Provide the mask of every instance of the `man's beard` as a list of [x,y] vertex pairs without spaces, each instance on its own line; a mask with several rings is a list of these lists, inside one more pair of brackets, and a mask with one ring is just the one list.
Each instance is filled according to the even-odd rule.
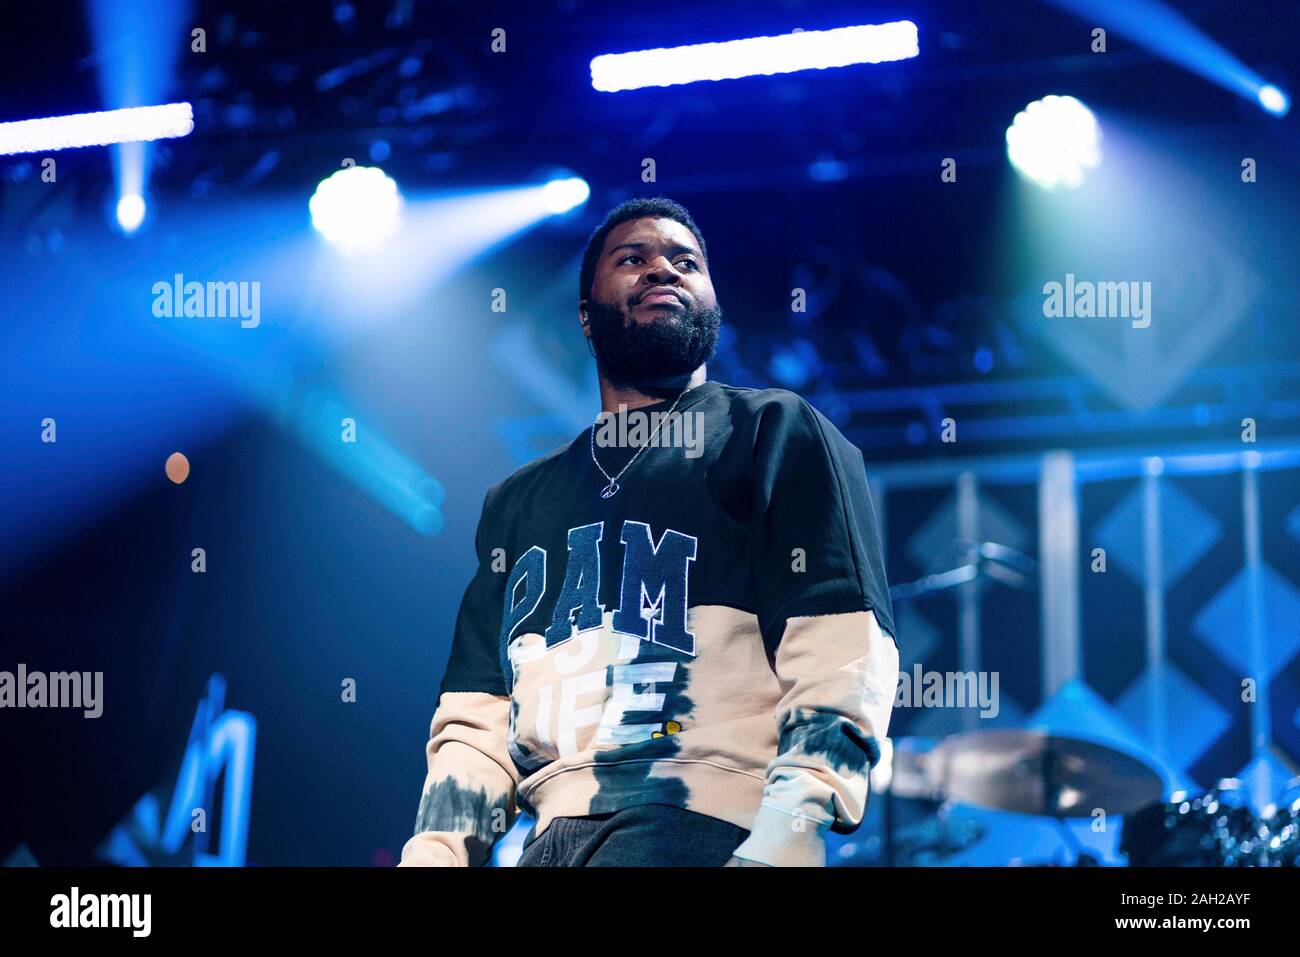
[[716,347],[722,315],[720,308],[689,307],[685,312],[674,311],[672,315],[656,316],[652,322],[642,323],[626,315],[620,307],[588,299],[586,310],[593,347],[600,371],[614,386],[623,387],[680,385],[693,371],[711,358]]

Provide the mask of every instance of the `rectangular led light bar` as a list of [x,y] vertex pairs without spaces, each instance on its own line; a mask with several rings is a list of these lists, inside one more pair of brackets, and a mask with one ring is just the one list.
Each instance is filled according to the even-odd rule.
[[865,63],[876,63],[916,57],[919,53],[917,27],[908,20],[875,25],[854,26],[822,31],[802,31],[782,35],[597,56],[590,63],[592,86],[598,91],[611,92],[759,75],[771,75]]
[[57,151],[63,149],[181,137],[189,134],[194,128],[192,107],[188,102],[163,105],[0,123],[0,155]]

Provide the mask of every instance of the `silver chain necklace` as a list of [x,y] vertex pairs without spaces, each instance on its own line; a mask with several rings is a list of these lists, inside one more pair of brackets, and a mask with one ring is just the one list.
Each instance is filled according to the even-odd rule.
[[681,392],[668,411],[659,421],[655,430],[639,448],[623,468],[614,476],[610,476],[599,462],[594,451],[594,436],[596,424],[592,425],[590,435],[591,456],[594,463],[608,482],[599,495],[604,499],[610,499],[622,488],[617,481],[631,466],[646,448],[650,446],[662,428],[664,421],[668,419],[688,389]]

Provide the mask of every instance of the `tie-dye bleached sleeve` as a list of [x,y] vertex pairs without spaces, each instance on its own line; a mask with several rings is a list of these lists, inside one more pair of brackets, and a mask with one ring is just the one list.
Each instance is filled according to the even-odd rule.
[[887,733],[897,682],[899,656],[894,641],[881,630],[872,610],[791,618],[777,652],[775,667],[783,693],[777,709],[778,752],[767,768],[763,799],[749,836],[734,853],[736,857],[774,866],[824,866],[826,831],[851,832],[863,821],[868,797],[868,773],[880,757],[880,743]]
[[749,836],[734,853],[742,859],[777,866],[824,866],[826,832],[852,833],[863,820],[868,796],[868,773],[878,760],[894,701],[899,661],[882,552],[861,454],[832,424],[795,395],[788,398],[767,406],[755,440],[755,495],[751,542],[751,579],[764,641],[782,692],[774,715],[778,734],[777,754],[767,767],[764,796]]
[[448,665],[442,681],[426,747],[427,768],[414,834],[403,847],[399,866],[480,866],[489,859],[493,846],[509,829],[517,815],[515,792],[519,779],[507,746],[512,703],[508,693],[497,648],[505,575],[492,570],[492,549],[499,547],[489,513],[496,487],[487,493],[475,538],[479,567],[464,595],[457,618]]
[[399,866],[481,866],[489,859],[495,843],[509,830],[516,816],[515,791],[519,778],[507,750],[507,731],[511,705],[510,697],[479,692],[448,692],[441,695],[432,722],[426,750],[428,768],[414,834],[404,845]]

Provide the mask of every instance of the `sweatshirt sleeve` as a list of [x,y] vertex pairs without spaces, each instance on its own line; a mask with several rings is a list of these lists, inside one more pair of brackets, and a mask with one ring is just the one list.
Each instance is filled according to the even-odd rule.
[[826,832],[852,833],[862,822],[868,797],[868,773],[880,757],[880,741],[886,736],[895,695],[899,660],[881,550],[861,453],[802,399],[787,393],[788,398],[765,406],[755,441],[755,479],[751,547],[751,580],[764,643],[782,692],[776,710],[778,752],[767,768],[764,796],[749,836],[735,852],[735,857],[773,866],[824,866]]
[[486,863],[496,842],[510,829],[517,814],[515,792],[519,779],[507,747],[511,705],[496,648],[505,575],[492,570],[492,551],[496,546],[489,530],[489,491],[476,533],[477,571],[465,593],[458,614],[448,666],[441,685],[426,747],[427,771],[413,836],[405,843],[398,866],[479,866]]

